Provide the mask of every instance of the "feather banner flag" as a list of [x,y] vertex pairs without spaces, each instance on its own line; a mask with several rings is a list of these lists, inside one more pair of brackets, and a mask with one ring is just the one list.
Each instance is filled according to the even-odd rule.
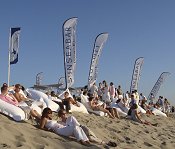
[[64,54],[64,63],[65,73],[66,89],[70,87],[74,84],[74,76],[76,64],[76,32],[77,18],[71,18],[67,20],[66,20],[63,25],[63,44],[64,50],[63,48]]
[[152,96],[155,98],[159,90],[161,85],[162,85],[165,80],[170,74],[169,72],[163,72],[159,77],[157,81],[151,91],[148,97],[148,101],[149,100],[151,99],[151,95]]
[[19,44],[19,36],[21,29],[20,27],[15,27],[17,28],[10,28],[9,43],[9,48],[8,52],[9,50],[8,54],[9,52],[8,57],[8,87],[10,83],[10,65],[12,64],[16,64],[18,62],[18,58]]
[[96,82],[97,78],[98,69],[97,65],[98,65],[99,58],[101,54],[102,49],[104,45],[108,38],[108,33],[102,33],[100,34],[96,37],[93,50],[91,62],[89,73],[88,82],[88,88],[90,88],[90,86],[91,86]]
[[11,28],[10,33],[9,49],[10,57],[10,64],[16,64],[18,61],[18,57],[19,43],[19,35],[21,30],[18,26],[17,28]]
[[142,57],[140,57],[136,59],[135,62],[135,63],[132,76],[131,84],[130,89],[130,93],[133,91],[138,89],[138,83],[140,78],[141,70],[144,60],[144,58]]

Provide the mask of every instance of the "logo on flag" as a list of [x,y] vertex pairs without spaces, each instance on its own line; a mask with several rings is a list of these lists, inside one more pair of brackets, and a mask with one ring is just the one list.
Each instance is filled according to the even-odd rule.
[[11,28],[10,35],[10,49],[9,47],[10,53],[10,64],[16,64],[18,61],[18,57],[19,43],[19,38],[20,28]]

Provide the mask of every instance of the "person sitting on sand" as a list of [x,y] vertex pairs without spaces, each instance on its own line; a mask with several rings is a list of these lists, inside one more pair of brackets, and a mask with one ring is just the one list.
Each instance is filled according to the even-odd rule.
[[131,108],[132,106],[132,105],[137,103],[136,99],[135,98],[134,94],[131,94],[131,99],[129,105]]
[[19,104],[23,105],[24,101],[29,107],[33,105],[31,104],[33,104],[41,108],[42,110],[43,106],[44,103],[39,101],[35,101],[32,99],[26,97],[22,89],[22,86],[20,84],[16,84],[14,89],[15,93],[13,94],[16,99],[18,100]]
[[[90,144],[89,140],[86,135],[80,126],[72,125],[74,123],[67,123],[67,125],[62,125],[64,124],[59,123],[55,120],[52,120],[52,110],[49,108],[45,108],[42,113],[40,124],[40,129],[53,131],[54,132],[59,135],[68,136],[66,137],[73,136],[77,139],[77,142],[78,140],[81,144],[89,146]],[[64,115],[66,113],[65,111]]]
[[155,126],[158,124],[151,124],[150,122],[141,120],[141,119],[137,111],[138,105],[137,104],[133,104],[128,112],[129,117],[130,115],[131,120],[132,120],[136,122],[148,125],[152,125]]
[[151,106],[147,105],[146,100],[141,100],[141,105],[140,105],[146,112],[146,114],[153,115],[153,114],[150,109],[150,107]]
[[95,99],[94,97],[89,97],[89,105],[92,110],[97,111],[101,111],[108,114],[109,117],[114,119],[116,117],[114,116],[106,109],[105,109],[104,105],[106,104],[99,105]]
[[20,106],[18,101],[13,94],[9,94],[8,91],[8,87],[6,86],[2,86],[1,89],[0,99],[1,99],[9,103],[19,107],[20,108],[26,113],[28,118],[31,116],[36,117],[34,118],[40,119],[40,114],[35,110],[34,110],[27,106]]
[[16,106],[18,106],[18,101],[17,100],[13,95],[13,94],[8,93],[9,89],[12,89],[7,86],[3,84],[2,88],[1,86],[1,90],[0,99],[1,99],[7,102],[8,103],[12,104]]
[[[51,93],[49,94],[47,94],[49,98],[50,99],[54,102],[58,104],[60,108],[60,109],[64,109],[64,105],[65,105],[66,109],[71,109],[70,108],[70,103],[68,102],[66,102],[63,104],[62,100],[55,94],[55,91],[51,91]],[[69,110],[67,110],[67,111],[68,111]]]
[[76,101],[72,98],[69,96],[69,92],[66,91],[64,94],[64,99],[62,99],[63,106],[64,105],[68,105],[66,106],[66,110],[69,114],[69,110],[71,110],[70,104],[72,104],[78,107],[80,107],[80,106],[77,101]]

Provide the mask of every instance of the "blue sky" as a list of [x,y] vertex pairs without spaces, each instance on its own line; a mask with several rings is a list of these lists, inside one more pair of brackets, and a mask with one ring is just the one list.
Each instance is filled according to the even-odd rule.
[[36,73],[43,72],[43,77],[42,84],[48,84],[58,82],[58,79],[64,75],[63,52],[62,25],[66,19],[73,17],[78,17],[77,30],[77,63],[75,75],[75,81],[74,86],[83,86],[87,83],[94,41],[97,35],[103,32],[109,32],[109,37],[103,49],[99,62],[99,70],[97,83],[103,80],[112,81],[116,86],[121,85],[124,91],[129,90],[135,58],[144,57],[144,63],[142,69],[138,90],[147,96],[161,73],[168,70],[171,74],[161,87],[158,94],[166,97],[174,103],[175,68],[174,64],[175,50],[175,1],[171,0],[167,1],[163,0],[134,0],[130,1],[124,0],[68,0],[32,0],[28,1],[18,0],[15,1],[5,0],[0,2],[0,69],[0,84],[7,81],[8,51],[8,40],[10,27],[21,26],[19,57],[19,62],[15,65],[11,65],[11,84],[21,83],[26,87],[34,86]]

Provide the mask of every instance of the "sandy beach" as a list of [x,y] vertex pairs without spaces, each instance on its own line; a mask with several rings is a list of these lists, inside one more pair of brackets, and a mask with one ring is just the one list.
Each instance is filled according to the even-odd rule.
[[[86,125],[101,139],[107,142],[111,140],[117,142],[117,149],[135,149],[139,148],[144,149],[175,149],[175,118],[171,117],[165,118],[166,117],[152,116],[148,117],[144,116],[144,120],[145,119],[153,123],[158,123],[158,127],[141,124],[125,119],[109,119],[111,118],[97,116],[93,114],[85,114],[75,112],[71,114],[74,115],[82,125]],[[35,123],[30,120],[22,122],[16,122],[9,118],[1,114],[0,117],[1,121],[0,122],[1,127],[0,128],[1,139],[0,140],[0,149],[5,149],[9,148],[13,149],[17,148],[24,149],[82,149],[91,148],[95,149],[102,148],[108,148],[101,145],[94,144],[90,147],[83,146],[77,142],[73,139],[70,139],[65,137],[59,136],[51,132],[46,131],[38,129]],[[57,118],[56,114],[54,114],[54,118]]]

